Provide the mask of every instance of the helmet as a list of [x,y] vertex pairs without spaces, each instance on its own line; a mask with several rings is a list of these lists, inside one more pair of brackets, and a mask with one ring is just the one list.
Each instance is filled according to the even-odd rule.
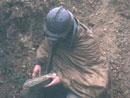
[[65,39],[68,34],[69,33],[70,33],[73,28],[74,22],[74,18],[71,12],[67,10],[62,6],[54,8],[51,10],[50,10],[46,17],[44,26],[44,30],[45,36],[46,36],[52,40]]

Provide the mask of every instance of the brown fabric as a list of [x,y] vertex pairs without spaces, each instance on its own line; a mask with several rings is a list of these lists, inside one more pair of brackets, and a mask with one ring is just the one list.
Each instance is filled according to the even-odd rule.
[[[100,94],[106,90],[108,83],[108,64],[106,59],[102,54],[94,38],[92,31],[89,30],[89,29],[79,22],[78,21],[78,26],[75,38],[74,37],[74,42],[72,46],[72,49],[67,49],[67,46],[63,43],[61,42],[55,55],[53,61],[53,66],[55,73],[56,71],[61,80],[64,85],[82,98],[97,98]],[[45,39],[37,51],[37,58],[42,61],[40,62],[45,62],[46,59],[44,59],[48,56],[49,48],[49,41],[46,39]]]

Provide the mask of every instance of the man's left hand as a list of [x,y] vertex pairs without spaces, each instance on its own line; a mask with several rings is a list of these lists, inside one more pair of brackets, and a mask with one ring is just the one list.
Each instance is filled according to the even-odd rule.
[[49,84],[44,86],[45,87],[49,87],[57,84],[60,83],[60,78],[58,76],[54,75],[48,75],[48,78],[52,78],[51,84],[50,82]]

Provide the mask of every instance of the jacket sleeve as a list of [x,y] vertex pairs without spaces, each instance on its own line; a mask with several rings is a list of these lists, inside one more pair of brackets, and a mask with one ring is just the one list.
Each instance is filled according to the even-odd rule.
[[45,41],[44,39],[41,45],[40,45],[36,52],[36,58],[34,60],[34,65],[38,64],[39,65],[44,66],[42,65],[46,64],[48,56],[47,47],[46,39]]

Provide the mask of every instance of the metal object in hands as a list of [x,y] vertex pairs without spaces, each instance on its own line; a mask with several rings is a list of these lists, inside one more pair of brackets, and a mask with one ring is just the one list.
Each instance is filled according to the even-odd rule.
[[53,80],[47,76],[50,75],[57,75],[55,73],[51,73],[49,74],[38,77],[30,79],[29,79],[26,81],[25,82],[23,86],[23,88],[21,92],[20,93],[21,97],[26,98],[30,95],[29,94],[35,90],[37,90],[41,88],[44,88],[42,87],[48,84]]

